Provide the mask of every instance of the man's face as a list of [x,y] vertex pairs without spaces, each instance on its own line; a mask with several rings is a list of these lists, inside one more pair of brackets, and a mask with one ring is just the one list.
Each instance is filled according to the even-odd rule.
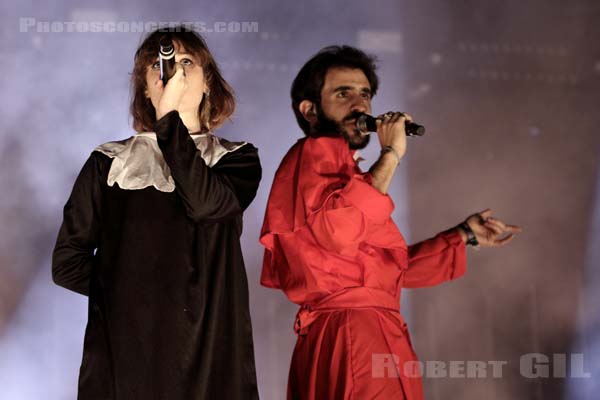
[[362,149],[368,144],[370,136],[361,134],[356,127],[357,113],[371,113],[371,88],[367,78],[361,69],[333,67],[327,71],[321,93],[321,104],[317,106],[317,122],[314,128],[317,132],[337,132],[346,138],[351,149]]

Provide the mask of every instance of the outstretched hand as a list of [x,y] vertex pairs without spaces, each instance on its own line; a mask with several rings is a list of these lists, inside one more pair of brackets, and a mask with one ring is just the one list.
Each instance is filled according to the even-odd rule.
[[[465,220],[475,235],[481,247],[495,247],[504,245],[510,242],[514,237],[516,233],[522,232],[521,228],[515,225],[509,225],[498,219],[491,216],[492,212],[489,208],[481,212],[471,215]],[[503,237],[506,233],[507,235]]]

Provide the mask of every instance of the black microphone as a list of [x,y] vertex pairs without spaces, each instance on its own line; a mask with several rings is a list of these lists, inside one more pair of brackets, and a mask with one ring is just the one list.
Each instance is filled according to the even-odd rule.
[[[356,123],[356,128],[364,135],[377,131],[376,118],[372,116],[367,114],[361,113],[361,115],[357,118]],[[425,127],[421,125],[417,124],[413,122],[406,121],[405,126],[406,136],[423,136],[425,132]]]
[[164,87],[167,83],[170,78],[174,75],[175,71],[175,50],[171,39],[167,36],[163,36],[159,41],[159,45],[160,47],[159,51],[160,73],[160,78],[163,82]]

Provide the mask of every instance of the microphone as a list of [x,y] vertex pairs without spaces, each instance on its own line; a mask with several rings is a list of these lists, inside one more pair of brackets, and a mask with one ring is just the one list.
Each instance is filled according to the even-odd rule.
[[[367,135],[371,132],[377,132],[376,120],[378,119],[368,114],[363,113],[357,118],[356,123],[356,127],[363,135]],[[425,127],[421,125],[417,124],[413,122],[406,121],[405,126],[406,136],[423,136],[425,132]]]
[[160,78],[163,82],[164,87],[167,83],[170,78],[174,75],[175,71],[175,50],[172,41],[169,37],[165,35],[159,41],[159,46]]

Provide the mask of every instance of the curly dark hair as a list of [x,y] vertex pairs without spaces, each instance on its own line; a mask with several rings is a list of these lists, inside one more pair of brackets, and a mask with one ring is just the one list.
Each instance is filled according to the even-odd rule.
[[335,45],[326,47],[322,49],[309,60],[300,70],[293,83],[291,88],[292,108],[295,114],[297,122],[305,134],[310,136],[310,125],[299,110],[299,106],[302,101],[308,100],[320,106],[321,94],[326,74],[329,69],[335,67],[343,67],[357,69],[361,69],[367,78],[371,87],[371,95],[374,96],[377,92],[379,81],[376,71],[376,60],[375,56],[369,55],[359,49],[345,45],[339,46]]
[[131,78],[131,84],[132,98],[130,106],[130,111],[133,118],[133,128],[137,131],[151,131],[156,121],[155,110],[150,100],[145,94],[147,88],[146,79],[147,68],[154,63],[159,50],[159,41],[165,35],[169,35],[172,41],[177,43],[200,60],[211,97],[205,95],[199,107],[198,112],[201,125],[201,132],[207,132],[219,126],[234,113],[235,105],[234,91],[222,76],[218,67],[203,38],[196,31],[184,25],[174,26],[175,27],[160,28],[152,32],[145,38],[135,54],[134,67]]

